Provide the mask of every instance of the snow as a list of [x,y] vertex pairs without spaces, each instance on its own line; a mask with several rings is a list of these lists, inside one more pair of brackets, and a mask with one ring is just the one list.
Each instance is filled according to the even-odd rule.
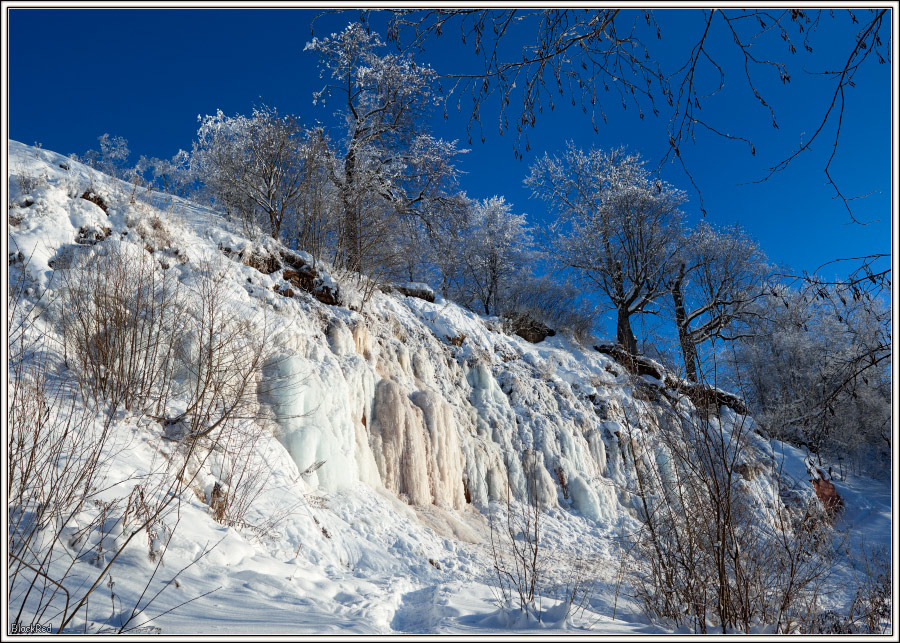
[[[33,300],[57,288],[62,265],[50,266],[62,251],[74,252],[78,229],[109,229],[111,237],[101,243],[156,260],[190,292],[207,261],[223,269],[222,292],[251,324],[264,324],[269,355],[259,379],[256,403],[266,420],[245,460],[262,474],[260,492],[240,524],[217,524],[208,505],[213,487],[234,464],[218,453],[197,470],[195,489],[181,497],[178,515],[165,518],[170,533],[162,566],[140,599],[153,565],[147,555],[163,541],[136,537],[111,569],[118,606],[112,611],[91,608],[87,622],[78,615],[67,630],[95,632],[118,626],[132,605],[165,590],[135,623],[159,628],[163,634],[461,634],[518,633],[656,634],[667,630],[651,623],[618,587],[618,534],[637,528],[629,486],[635,481],[629,430],[641,436],[637,460],[671,480],[671,458],[653,437],[659,426],[650,403],[633,396],[636,385],[610,359],[559,334],[536,345],[503,333],[496,319],[482,317],[441,298],[434,302],[376,292],[363,312],[325,305],[309,297],[283,298],[272,291],[276,280],[224,255],[254,246],[239,230],[208,209],[164,194],[146,193],[131,204],[132,188],[57,154],[9,141],[9,253],[22,253],[10,270],[10,284],[19,265]],[[530,496],[540,507],[548,560],[590,560],[596,585],[583,613],[565,615],[558,596],[571,571],[564,562],[548,570],[541,609],[531,614],[496,606],[487,514],[520,509]],[[115,424],[117,448],[111,451],[106,479],[116,483],[99,494],[105,502],[128,496],[125,481],[158,475],[162,463],[178,458],[160,423],[128,414]],[[853,548],[890,543],[890,483],[853,477],[835,483],[848,506],[843,518]],[[806,498],[812,495],[803,451],[750,434],[761,463],[775,463],[783,486]],[[154,216],[172,233],[150,254],[141,240]],[[772,477],[746,482],[762,503],[778,501]],[[95,578],[98,568],[86,562],[76,564],[77,580]],[[110,213],[79,197],[87,188],[102,196]],[[58,340],[51,314],[33,330]],[[743,419],[727,411],[721,418],[727,435]],[[324,283],[352,291],[321,265]],[[849,580],[854,563],[848,560],[837,575]],[[40,177],[26,195],[21,177]],[[850,599],[837,593],[834,605]]]

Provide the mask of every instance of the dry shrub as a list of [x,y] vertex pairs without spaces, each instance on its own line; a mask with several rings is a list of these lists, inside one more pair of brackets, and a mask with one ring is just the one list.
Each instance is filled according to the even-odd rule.
[[[168,530],[164,522],[165,512],[179,503],[181,487],[166,475],[136,476],[130,496],[99,500],[98,489],[109,489],[130,481],[109,479],[110,461],[119,446],[114,438],[115,405],[104,413],[86,408],[59,377],[45,334],[32,332],[40,314],[36,305],[23,312],[21,289],[11,289],[9,316],[10,329],[8,479],[8,606],[16,622],[52,623],[61,634],[79,613],[85,622],[97,617],[89,612],[90,598],[104,578],[112,587],[111,572],[120,554],[140,532],[148,535],[148,555],[161,564],[160,536]],[[131,617],[120,623],[121,631],[128,628]],[[155,568],[146,579],[147,587],[156,575]],[[131,615],[136,616],[143,610],[136,604]],[[125,506],[122,522],[117,520]]]
[[555,334],[550,331],[565,332],[580,344],[587,344],[591,339],[593,330],[597,321],[597,316],[593,306],[582,300],[580,290],[568,284],[560,283],[547,278],[536,278],[530,280],[508,295],[501,316],[509,320],[508,324],[514,333],[517,328],[534,338]]
[[749,632],[752,627],[764,623],[779,632],[791,632],[811,601],[813,605],[830,571],[834,534],[817,503],[799,508],[782,504],[775,493],[776,505],[769,508],[757,505],[745,488],[746,483],[738,468],[748,455],[748,423],[739,420],[727,434],[713,414],[670,412],[660,416],[658,438],[651,440],[647,431],[636,431],[625,416],[627,439],[624,449],[634,470],[634,489],[642,527],[627,542],[634,594],[647,614],[669,621],[677,627],[690,626],[695,632],[706,633],[708,628]]
[[126,217],[126,223],[142,240],[145,250],[151,253],[159,251],[167,251],[176,256],[182,254],[178,248],[176,239],[169,227],[155,212],[142,215]]
[[[589,603],[593,589],[594,566],[577,555],[560,555],[548,550],[542,531],[542,504],[537,494],[538,465],[531,452],[526,450],[522,465],[525,476],[526,497],[522,503],[513,502],[510,480],[507,480],[505,506],[497,508],[488,515],[490,535],[490,551],[496,583],[491,589],[499,608],[504,611],[521,610],[539,621],[543,620],[542,600],[554,596],[565,606],[565,614],[555,613],[554,620],[566,618],[574,612],[583,612]],[[553,586],[549,579],[552,572],[565,579],[561,585]],[[565,485],[565,476],[561,469],[557,468],[561,483]]]
[[[82,396],[95,402],[90,410],[52,367],[54,353],[42,343],[48,336],[36,330],[37,314],[47,306],[22,306],[24,287],[11,285],[8,318],[10,330],[10,382],[8,466],[9,601],[16,620],[41,624],[52,618],[58,632],[70,632],[76,615],[88,623],[96,619],[90,598],[103,582],[113,595],[113,576],[120,554],[136,537],[146,537],[148,558],[155,564],[145,575],[146,586],[132,607],[123,606],[106,623],[114,632],[129,632],[148,623],[147,611],[160,594],[148,591],[178,524],[179,506],[194,489],[198,473],[209,469],[211,454],[224,454],[231,464],[218,467],[230,482],[222,518],[234,523],[248,509],[265,479],[252,467],[262,459],[249,457],[264,426],[253,423],[260,368],[267,355],[265,326],[227,298],[228,273],[216,265],[200,266],[191,283],[196,291],[192,298],[139,247],[107,240],[92,247],[93,260],[65,272],[59,300],[63,337]],[[158,458],[127,480],[110,479],[110,467],[118,448],[115,426],[121,407],[160,420],[176,438],[176,447]],[[179,399],[180,414],[170,418],[170,400]],[[115,489],[126,487],[124,495],[115,496]],[[97,489],[107,490],[101,501]],[[262,534],[266,527],[251,526]]]
[[892,597],[891,554],[884,546],[869,548],[864,543],[861,549],[862,555],[858,563],[856,578],[857,587],[848,617],[849,621],[853,624],[855,632],[875,635],[888,633],[892,628]]
[[103,399],[132,411],[155,409],[156,415],[162,411],[171,386],[173,353],[176,339],[182,330],[184,302],[179,283],[172,275],[162,271],[147,253],[131,244],[107,241],[96,245],[82,266],[62,271],[61,319],[66,352],[74,361],[75,372],[83,393],[90,398]]
[[227,296],[233,268],[229,262],[218,259],[197,263],[198,278],[191,287],[193,294],[186,309],[184,325],[175,353],[177,380],[173,393],[186,402],[184,410],[176,416],[166,418],[171,437],[180,441],[182,450],[192,452],[197,460],[205,462],[219,482],[215,502],[210,503],[216,520],[227,525],[248,529],[256,534],[271,535],[276,523],[284,519],[293,509],[289,507],[282,514],[268,516],[262,525],[251,525],[246,520],[254,503],[268,486],[273,471],[257,450],[260,442],[271,430],[272,417],[265,413],[258,400],[287,384],[274,378],[261,379],[262,365],[274,362],[273,349],[269,341],[267,321],[264,312],[254,313]]

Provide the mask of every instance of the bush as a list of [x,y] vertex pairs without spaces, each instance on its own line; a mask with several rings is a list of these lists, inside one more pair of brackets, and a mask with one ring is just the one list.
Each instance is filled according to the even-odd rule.
[[[86,623],[97,616],[89,612],[90,598],[105,577],[112,587],[111,573],[121,552],[141,533],[148,537],[148,556],[158,564],[146,578],[147,587],[155,577],[173,529],[166,525],[165,516],[181,502],[181,492],[189,485],[182,472],[166,476],[165,465],[159,470],[129,477],[131,492],[127,497],[109,498],[110,491],[126,480],[110,479],[110,466],[115,406],[104,413],[86,408],[56,372],[51,345],[37,327],[40,309],[36,304],[26,307],[21,288],[11,288],[8,322],[10,327],[9,382],[8,499],[8,607],[16,622],[58,623],[57,633],[65,632],[78,614]],[[140,597],[130,616],[117,624],[122,632],[154,599],[141,603]]]
[[108,240],[95,245],[83,264],[62,272],[63,286],[60,302],[62,326],[66,355],[72,357],[74,369],[83,393],[88,397],[107,400],[114,407],[120,405],[131,411],[149,411],[153,405],[157,416],[161,413],[171,387],[174,341],[182,331],[184,301],[178,281],[160,268],[152,257],[142,249],[125,242]]
[[[544,543],[541,524],[543,502],[538,496],[539,461],[532,452],[526,451],[522,466],[525,477],[526,498],[522,504],[512,501],[511,481],[507,479],[505,507],[489,514],[490,548],[496,585],[490,588],[501,611],[517,609],[540,622],[552,611],[554,621],[565,619],[573,612],[584,611],[589,602],[593,588],[593,565],[584,561],[577,555],[559,556],[549,552]],[[562,601],[549,611],[539,608],[543,597],[555,595]],[[551,569],[556,570],[565,580],[560,586],[552,587],[548,580]]]
[[508,295],[501,315],[506,321],[506,325],[512,333],[520,329],[528,330],[532,328],[543,331],[548,335],[555,334],[547,330],[567,333],[580,344],[590,343],[597,320],[596,311],[588,302],[582,300],[578,289],[566,283],[560,283],[545,277],[528,280]]
[[849,613],[849,620],[854,626],[856,632],[871,634],[884,634],[892,630],[892,585],[890,559],[890,552],[883,547],[869,549],[864,544],[861,548],[862,554],[856,579],[857,589]]
[[830,521],[814,499],[810,505],[795,507],[783,505],[774,489],[775,506],[764,508],[754,501],[738,468],[753,452],[749,445],[749,424],[741,420],[727,430],[724,419],[707,410],[678,413],[673,410],[660,419],[659,441],[651,442],[646,432],[636,432],[627,420],[621,443],[635,470],[635,497],[642,528],[629,539],[630,559],[635,595],[647,613],[671,622],[677,627],[689,626],[699,633],[706,633],[708,627],[720,628],[722,633],[736,629],[747,633],[758,624],[767,624],[782,632],[792,631],[807,604],[814,610],[820,587],[829,574],[833,536]]
[[[229,306],[225,293],[227,274],[215,265],[203,265],[193,274],[197,297],[187,299],[185,290],[140,248],[107,241],[96,244],[93,261],[67,272],[61,293],[63,345],[70,352],[83,397],[96,402],[88,409],[53,367],[53,352],[36,326],[38,305],[25,310],[22,286],[9,288],[10,380],[8,463],[9,602],[16,621],[43,623],[52,619],[59,632],[71,632],[77,616],[86,624],[98,617],[90,611],[91,597],[103,582],[112,591],[118,557],[133,540],[145,537],[152,568],[146,575],[146,585],[132,607],[121,606],[105,624],[121,634],[149,622],[144,614],[162,591],[149,592],[178,523],[179,508],[188,495],[196,492],[197,474],[214,466],[225,482],[222,519],[238,526],[269,477],[264,461],[253,451],[266,426],[258,423],[256,399],[261,363],[267,358],[265,330],[241,308]],[[159,420],[177,447],[145,471],[134,471],[126,481],[111,476],[119,408]],[[170,418],[170,401],[178,398],[180,414]]]

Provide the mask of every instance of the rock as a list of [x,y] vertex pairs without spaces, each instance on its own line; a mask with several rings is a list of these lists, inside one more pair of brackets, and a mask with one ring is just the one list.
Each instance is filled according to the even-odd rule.
[[301,257],[292,253],[281,251],[281,258],[290,268],[284,270],[281,277],[297,288],[309,293],[321,302],[327,305],[341,305],[342,301],[338,287],[327,284],[316,268]]
[[293,270],[285,269],[282,275],[283,279],[294,284],[308,292],[312,292],[316,285],[316,281],[318,278],[318,274],[316,270],[310,266],[305,266],[297,270]]
[[395,285],[388,290],[392,289],[404,295],[421,299],[433,304],[435,300],[435,293],[427,284],[421,283],[407,283],[403,284]]
[[633,374],[638,375],[649,375],[662,381],[664,377],[664,371],[661,365],[651,359],[637,355],[633,356],[628,354],[624,349],[617,345],[607,344],[593,346],[595,350],[611,357]]
[[689,398],[696,408],[713,408],[717,409],[721,406],[726,406],[739,415],[748,415],[749,411],[745,402],[739,397],[720,389],[697,383],[693,383],[685,380],[668,376],[665,380],[666,387]]
[[838,494],[834,485],[831,481],[827,479],[821,469],[816,469],[820,478],[811,480],[813,486],[817,497],[828,513],[833,515],[841,512],[844,507],[844,502],[840,495]]
[[107,227],[100,228],[95,226],[79,227],[79,229],[75,241],[76,244],[85,245],[93,245],[107,238],[111,233],[111,228]]
[[531,343],[538,343],[547,338],[555,335],[556,331],[526,313],[514,313],[506,317],[505,325],[507,332],[511,332]]
[[280,289],[277,283],[273,288],[276,293],[284,297],[289,298],[293,298],[295,292],[290,288]]
[[102,209],[104,213],[108,214],[108,206],[102,198],[98,195],[92,191],[86,190],[81,196],[81,198],[93,203]]
[[238,256],[241,261],[245,264],[264,274],[271,274],[281,269],[281,265],[277,258],[265,252],[256,252],[250,250],[240,252]]

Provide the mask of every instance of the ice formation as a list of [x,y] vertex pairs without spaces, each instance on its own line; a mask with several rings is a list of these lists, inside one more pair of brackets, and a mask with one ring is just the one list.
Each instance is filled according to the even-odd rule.
[[[634,441],[631,433],[647,438],[661,423],[650,402],[634,399],[635,384],[611,358],[557,335],[536,346],[503,331],[499,320],[481,317],[439,297],[422,299],[397,292],[375,292],[362,311],[324,304],[303,292],[290,299],[275,294],[276,276],[261,273],[233,258],[243,251],[275,252],[262,241],[251,243],[219,220],[184,250],[185,265],[173,265],[173,273],[189,287],[198,276],[189,262],[216,261],[231,272],[227,286],[235,303],[267,313],[267,342],[273,350],[259,382],[259,402],[270,411],[277,427],[275,433],[301,473],[315,467],[303,478],[306,484],[329,492],[350,489],[361,483],[375,490],[386,490],[416,507],[463,511],[468,504],[483,510],[493,501],[534,499],[543,509],[567,508],[603,524],[612,524],[633,499],[624,492],[638,467],[654,467],[668,480],[673,476],[667,455],[646,439]],[[22,253],[30,255],[29,275],[37,284],[46,284],[54,272],[51,263],[60,246],[72,245],[81,230],[108,228],[122,243],[141,251],[125,234],[144,215],[130,204],[105,212],[64,185],[78,177],[76,163],[71,172],[49,168],[49,183],[32,191],[28,214],[12,237]],[[320,265],[321,278],[341,288],[353,302],[359,298],[348,284],[340,284]],[[188,208],[178,224],[188,236],[200,210]],[[197,346],[185,345],[182,352],[188,356]],[[43,242],[53,230],[55,244]]]
[[411,402],[397,383],[385,378],[376,386],[372,420],[370,430],[371,442],[380,474],[386,488],[408,497],[411,503],[423,505],[432,502],[428,468],[429,462],[422,411]]

